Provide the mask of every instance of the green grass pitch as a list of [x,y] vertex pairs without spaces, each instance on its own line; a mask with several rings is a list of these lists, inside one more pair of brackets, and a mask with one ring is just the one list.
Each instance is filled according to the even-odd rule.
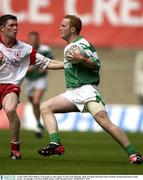
[[[8,157],[9,153],[9,130],[0,130],[0,174],[3,175],[143,175],[143,165],[132,165],[128,164],[128,158],[126,154],[122,148],[107,134],[103,132],[99,133],[91,132],[60,132],[61,138],[66,150],[65,155],[61,156],[41,157],[37,152],[38,149],[44,146],[48,143],[48,136],[46,132],[43,139],[36,139],[33,132],[24,130],[21,131],[21,150],[23,157],[21,160],[12,160]],[[128,135],[134,145],[138,150],[138,151],[143,152],[143,144],[142,140],[143,134],[141,133],[128,133]]]

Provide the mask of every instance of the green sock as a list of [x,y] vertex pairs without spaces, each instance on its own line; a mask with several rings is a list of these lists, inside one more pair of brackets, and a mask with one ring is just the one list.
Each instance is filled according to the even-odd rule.
[[61,144],[61,142],[60,138],[59,133],[54,133],[49,135],[50,141],[51,142],[55,142],[59,144]]
[[134,147],[130,144],[131,145],[128,145],[125,149],[127,153],[129,156],[133,154],[136,154],[136,151]]

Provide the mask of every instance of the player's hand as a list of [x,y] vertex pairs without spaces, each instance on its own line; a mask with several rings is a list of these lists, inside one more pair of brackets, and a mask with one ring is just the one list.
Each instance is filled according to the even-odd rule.
[[44,73],[48,71],[44,69],[39,69],[40,74],[41,73]]
[[3,56],[3,54],[1,50],[0,52],[0,64],[2,64]]
[[33,71],[35,69],[34,65],[30,65],[28,69],[28,71],[29,73]]
[[80,48],[76,46],[72,45],[74,46],[70,46],[72,47],[68,49],[66,53],[66,58],[67,56],[68,60],[73,61],[80,61],[83,56],[82,56],[80,52]]

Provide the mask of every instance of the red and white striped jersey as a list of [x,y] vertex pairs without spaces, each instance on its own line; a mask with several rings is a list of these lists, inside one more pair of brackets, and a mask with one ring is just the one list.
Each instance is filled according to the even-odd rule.
[[20,85],[25,76],[28,69],[29,65],[34,65],[39,66],[39,68],[43,69],[47,68],[51,60],[52,59],[50,59],[39,54],[32,48],[32,46],[21,41],[17,40],[16,40],[14,45],[11,47],[6,47],[2,41],[1,35],[0,37],[0,50],[3,54],[3,57],[2,64],[0,64],[0,84],[13,84]]

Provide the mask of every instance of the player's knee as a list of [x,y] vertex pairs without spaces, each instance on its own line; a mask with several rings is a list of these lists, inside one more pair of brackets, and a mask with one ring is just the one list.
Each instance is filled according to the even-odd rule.
[[43,114],[47,113],[51,111],[49,104],[45,102],[42,102],[40,105],[40,110],[42,114]]
[[5,112],[8,116],[14,116],[12,115],[16,114],[16,108],[11,106],[6,107],[4,108]]
[[45,105],[43,104],[46,104],[42,102],[40,105],[40,110],[42,114],[45,110]]
[[105,111],[101,111],[97,113],[94,117],[97,123],[104,129],[108,129],[110,127],[111,123],[111,122],[108,117],[107,113]]

